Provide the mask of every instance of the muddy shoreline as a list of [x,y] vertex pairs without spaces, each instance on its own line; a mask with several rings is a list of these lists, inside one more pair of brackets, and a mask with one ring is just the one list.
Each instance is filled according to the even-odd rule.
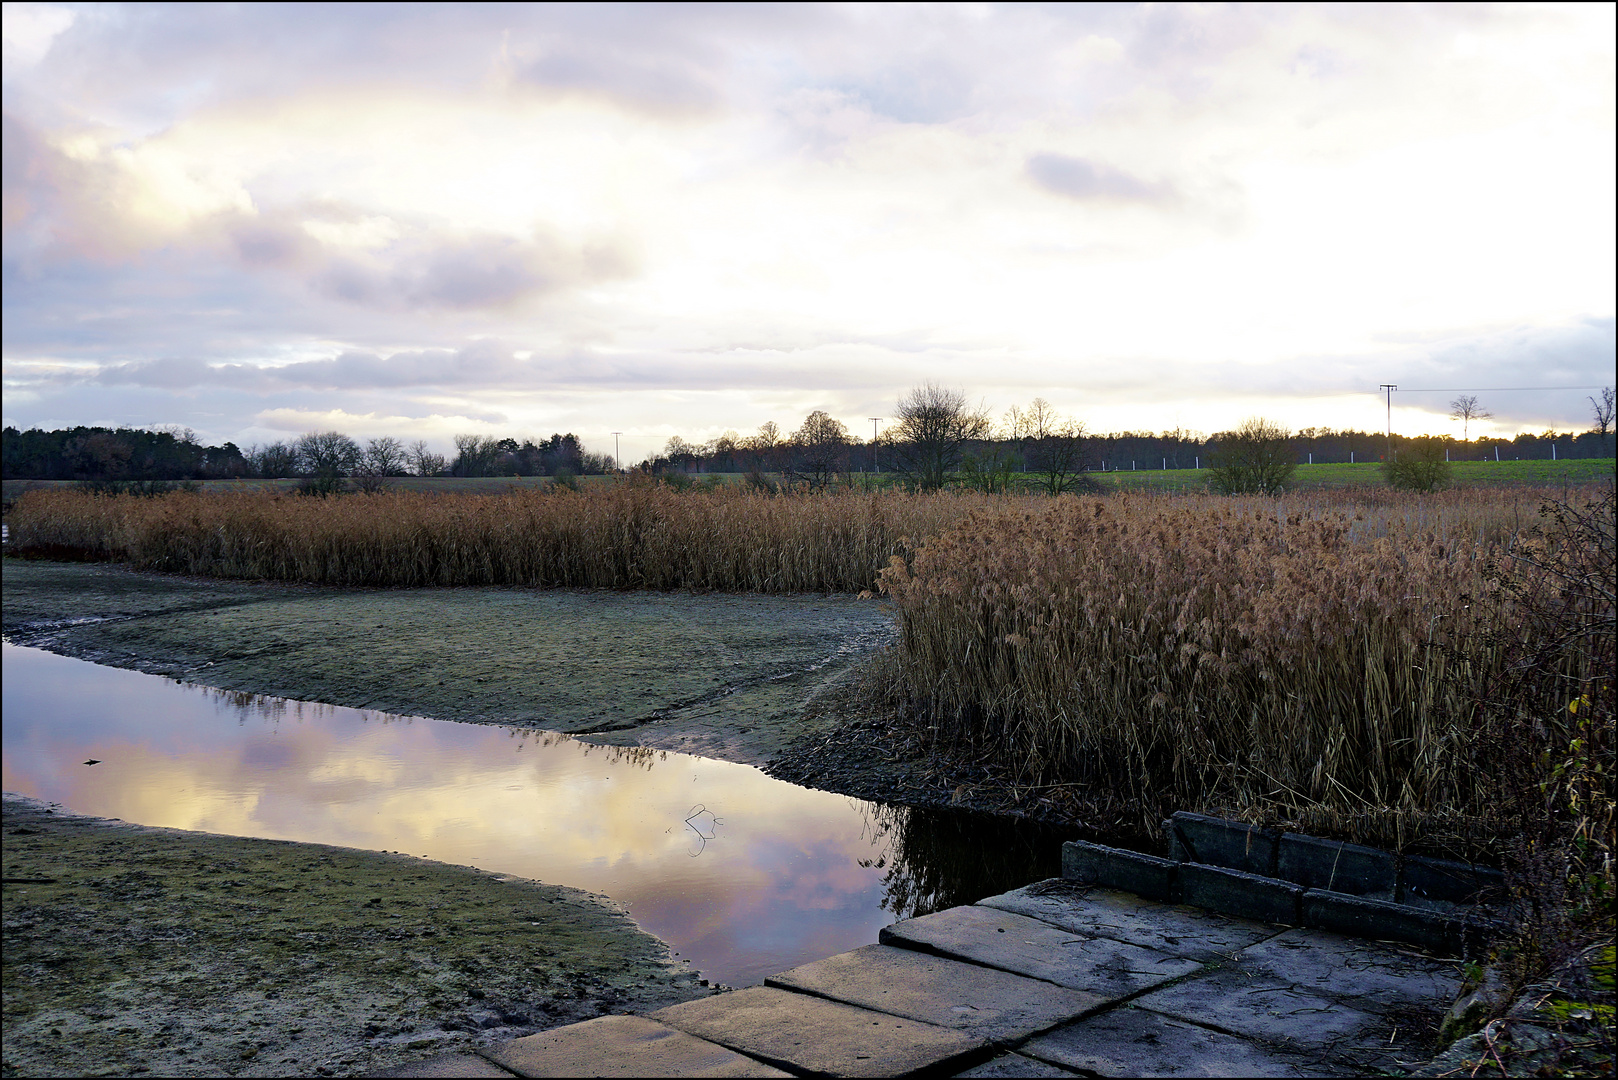
[[156,828],[70,814],[36,801],[7,796],[4,803],[4,1075],[360,1075],[435,1053],[467,1048],[609,1013],[645,1011],[713,992],[610,900],[585,892],[392,853]]

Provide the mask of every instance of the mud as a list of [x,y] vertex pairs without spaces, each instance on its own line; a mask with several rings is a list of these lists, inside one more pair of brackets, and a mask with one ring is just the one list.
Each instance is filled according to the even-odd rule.
[[605,897],[390,853],[152,828],[72,815],[8,795],[4,805],[4,1075],[352,1075],[609,1013],[644,1011],[711,993]]
[[85,659],[221,688],[450,720],[497,723],[574,733],[602,743],[646,746],[762,765],[831,717],[813,702],[847,682],[857,663],[889,638],[892,621],[881,603],[844,597],[790,597],[500,589],[338,590],[145,574],[110,565],[39,562],[5,558],[0,624],[11,641]]

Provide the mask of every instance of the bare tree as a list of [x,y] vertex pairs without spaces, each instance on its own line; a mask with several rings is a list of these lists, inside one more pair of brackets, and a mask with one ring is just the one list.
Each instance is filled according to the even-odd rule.
[[795,449],[793,471],[801,475],[813,490],[824,490],[845,467],[849,436],[846,426],[823,411],[817,410],[809,415],[791,439]]
[[1471,420],[1492,418],[1493,414],[1480,408],[1477,396],[1464,394],[1449,402],[1452,410],[1449,415],[1451,419],[1461,419],[1463,423],[1463,442],[1468,441],[1469,424]]
[[492,437],[472,434],[454,435],[457,456],[452,467],[456,476],[488,476],[501,452],[500,441]]
[[362,455],[359,446],[348,435],[335,431],[307,433],[296,440],[292,447],[299,470],[308,475],[329,480],[346,476],[358,466]]
[[417,440],[406,451],[407,460],[417,476],[425,477],[438,475],[446,470],[448,463],[443,455],[432,452],[425,440]]
[[1238,429],[1215,436],[1215,448],[1210,457],[1211,483],[1215,490],[1227,494],[1253,493],[1270,495],[1279,494],[1296,470],[1296,458],[1288,430],[1261,417],[1254,417],[1244,421]]
[[1593,397],[1588,398],[1592,406],[1595,425],[1592,431],[1601,436],[1605,436],[1614,430],[1615,407],[1618,403],[1618,394],[1613,386],[1601,389],[1601,398],[1599,402]]
[[292,475],[297,470],[297,455],[291,446],[284,442],[278,441],[262,446],[251,446],[243,455],[251,468],[259,477],[267,479],[281,478]]
[[1063,417],[1046,399],[1036,397],[1025,411],[1014,407],[1007,413],[1008,433],[1021,450],[1025,471],[1038,474],[1037,486],[1052,495],[1093,488],[1094,482],[1083,476],[1089,465],[1090,447],[1083,422]]
[[889,430],[894,442],[893,455],[897,465],[921,490],[937,490],[947,482],[950,472],[958,466],[966,443],[987,436],[991,427],[986,407],[969,407],[963,391],[944,387],[929,382],[913,389],[899,399],[896,408],[896,424]]
[[405,475],[408,455],[401,441],[391,436],[383,436],[368,440],[362,458],[362,467],[367,471],[380,476],[388,477]]

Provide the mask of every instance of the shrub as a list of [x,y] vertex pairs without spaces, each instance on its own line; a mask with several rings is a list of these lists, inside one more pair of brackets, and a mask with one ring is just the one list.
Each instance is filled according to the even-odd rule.
[[1296,470],[1296,456],[1290,444],[1290,435],[1287,430],[1260,417],[1245,420],[1235,431],[1221,433],[1215,437],[1215,446],[1210,455],[1210,484],[1214,491],[1223,494],[1252,494],[1275,495],[1282,492]]
[[1429,492],[1450,486],[1451,480],[1451,468],[1446,456],[1447,441],[1437,437],[1425,436],[1409,441],[1394,459],[1383,463],[1381,470],[1385,480],[1395,488],[1421,492]]

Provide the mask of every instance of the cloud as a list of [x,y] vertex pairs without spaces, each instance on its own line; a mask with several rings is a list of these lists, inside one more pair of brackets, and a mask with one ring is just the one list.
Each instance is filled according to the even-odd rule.
[[1148,182],[1102,163],[1056,153],[1040,153],[1027,158],[1024,171],[1038,186],[1051,193],[1078,200],[1107,200],[1161,204],[1175,202],[1175,191],[1168,184]]

